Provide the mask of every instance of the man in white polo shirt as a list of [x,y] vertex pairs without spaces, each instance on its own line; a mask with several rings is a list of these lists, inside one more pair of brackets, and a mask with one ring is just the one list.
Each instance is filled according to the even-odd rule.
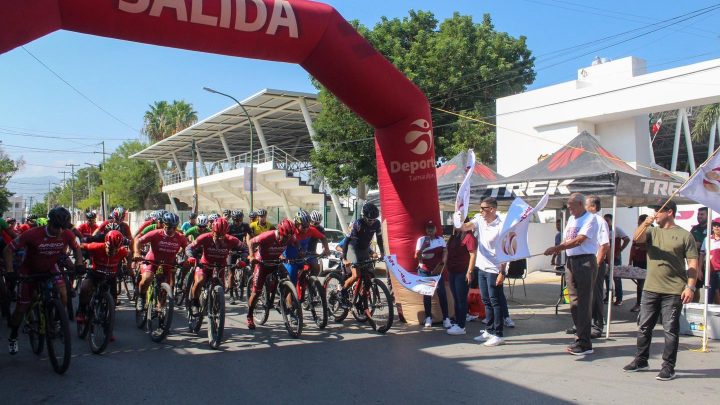
[[567,347],[567,351],[573,355],[587,355],[593,353],[591,338],[591,325],[593,292],[598,270],[596,255],[598,248],[598,223],[594,215],[585,210],[585,195],[578,193],[572,193],[566,203],[571,214],[565,229],[563,243],[549,248],[543,254],[550,256],[566,249],[567,259],[566,281],[569,294],[572,318],[577,330],[577,337],[574,343]]

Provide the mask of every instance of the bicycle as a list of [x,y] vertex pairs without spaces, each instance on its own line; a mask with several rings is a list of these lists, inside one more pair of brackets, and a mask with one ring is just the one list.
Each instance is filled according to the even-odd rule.
[[[198,298],[199,304],[199,311],[194,314],[192,303],[188,296],[185,304],[186,308],[189,328],[191,332],[198,333],[203,323],[203,317],[208,317],[208,340],[210,347],[217,350],[223,340],[225,317],[225,298],[222,277],[224,269],[231,266],[224,266],[214,265],[212,275],[209,279],[206,279]],[[194,285],[194,278],[190,286]],[[203,266],[201,263],[197,266]]]
[[87,306],[85,316],[86,318],[84,324],[77,323],[77,331],[80,339],[84,339],[89,336],[88,343],[91,351],[95,354],[100,354],[105,351],[112,335],[115,321],[115,301],[112,296],[111,291],[111,283],[115,283],[116,274],[93,270],[93,276],[98,282],[94,289],[91,299]]
[[173,318],[174,308],[174,300],[171,288],[169,284],[165,282],[165,273],[166,269],[170,271],[175,268],[179,267],[179,265],[158,264],[148,260],[139,260],[143,264],[148,264],[158,267],[145,295],[145,307],[143,307],[143,299],[137,299],[135,314],[136,326],[140,329],[145,328],[153,342],[161,342],[169,334]]
[[[130,268],[126,264],[122,264],[120,267],[116,276],[116,281],[117,285],[116,288],[118,299],[122,293],[123,287],[124,287],[128,301],[130,302],[134,301],[135,296],[137,289],[137,284],[135,284],[135,278],[134,278]],[[133,286],[133,292],[130,291],[129,284]]]
[[22,332],[28,335],[32,352],[39,356],[42,352],[44,344],[47,343],[47,349],[50,362],[54,371],[59,374],[65,373],[70,366],[72,346],[69,322],[66,310],[61,301],[58,293],[54,286],[54,278],[58,275],[49,273],[30,275],[22,275],[18,276],[20,283],[36,281],[38,287],[31,302],[30,308],[24,317]]
[[248,264],[245,264],[249,261],[241,259],[238,254],[238,259],[230,261],[236,263],[231,272],[228,276],[229,282],[228,290],[231,300],[245,301],[251,292],[252,284],[250,281],[252,278],[252,270]]
[[350,311],[357,322],[368,323],[375,330],[380,333],[385,333],[391,328],[394,318],[394,300],[387,287],[381,280],[375,277],[374,270],[377,259],[372,259],[352,264],[357,268],[359,273],[357,282],[353,284],[349,296],[350,306],[343,305],[343,299],[340,294],[346,278],[344,271],[333,271],[328,274],[323,284],[326,292],[326,298],[329,311],[335,322],[340,323],[345,319]]
[[309,265],[307,259],[320,257],[317,255],[310,255],[303,258],[291,259],[287,261],[292,264],[304,264],[303,268],[299,271],[297,277],[296,290],[304,311],[309,311],[312,319],[319,329],[324,329],[328,322],[328,308],[326,298],[325,290],[318,277],[311,274]]
[[[299,338],[302,332],[303,322],[303,314],[301,305],[295,287],[289,279],[287,272],[283,265],[287,260],[277,260],[275,261],[266,261],[260,262],[261,266],[274,267],[273,271],[267,276],[265,284],[258,299],[256,307],[261,310],[261,315],[257,322],[263,326],[267,321],[271,309],[275,309],[282,315],[285,326],[288,333],[292,338]],[[278,297],[278,303],[276,307],[275,300]]]

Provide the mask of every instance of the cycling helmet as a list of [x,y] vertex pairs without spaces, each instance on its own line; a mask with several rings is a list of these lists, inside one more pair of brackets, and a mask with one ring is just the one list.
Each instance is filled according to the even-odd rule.
[[371,219],[377,219],[379,216],[379,211],[376,205],[370,202],[367,202],[363,204],[362,211],[362,215],[364,218]]
[[120,213],[116,209],[110,214],[109,219],[112,219],[116,221],[120,221],[121,219]]
[[266,210],[261,208],[256,211],[258,217],[263,217],[267,216],[267,212]]
[[191,214],[190,212],[189,219],[197,219],[198,215],[197,213],[193,212]]
[[206,215],[202,214],[198,216],[197,221],[197,226],[202,227],[206,227],[208,224],[208,218]]
[[310,215],[305,211],[301,209],[297,212],[294,223],[298,227],[306,228],[309,226],[310,220]]
[[96,219],[97,216],[95,212],[93,211],[89,211],[85,213],[85,215],[87,220],[92,220]]
[[222,216],[226,218],[229,218],[231,215],[231,211],[228,209],[224,209],[222,212]]
[[231,214],[231,219],[234,220],[242,220],[244,217],[244,213],[240,210],[233,210]]
[[13,224],[17,222],[15,218],[11,217],[8,217],[5,219],[8,224]]
[[227,234],[227,233],[229,229],[229,224],[226,218],[222,217],[214,221],[212,225],[212,231],[216,234],[220,236]]
[[162,223],[168,227],[177,227],[179,222],[179,218],[176,214],[169,212],[166,211],[163,215],[162,219]]
[[124,207],[122,206],[117,206],[114,211],[117,211],[121,220],[124,219],[126,211]]
[[295,234],[297,230],[295,226],[290,220],[286,219],[285,219],[277,226],[277,230],[280,236],[283,237],[287,236],[291,236]]
[[105,227],[105,231],[108,232],[115,230],[113,231],[120,231],[121,229],[120,225],[117,223],[108,223]]
[[35,221],[38,219],[38,215],[34,214],[30,214],[26,217],[26,221],[32,220],[36,220]]
[[120,248],[124,243],[125,238],[120,232],[116,230],[112,230],[106,234],[104,240],[108,247],[113,248]]
[[153,215],[152,217],[152,213],[149,213],[144,216],[144,221],[154,220]]
[[219,218],[220,218],[220,215],[216,213],[215,213],[208,215],[208,222],[211,223],[212,223]]
[[257,212],[253,210],[249,213],[249,217],[251,221],[256,219],[258,215],[257,216]]
[[321,213],[319,211],[315,210],[313,210],[310,214],[310,220],[317,223],[321,222],[323,217]]
[[[48,214],[48,224],[56,228],[68,229],[72,228],[71,219],[71,214],[66,208],[62,207],[57,207],[50,210]],[[34,218],[37,218],[36,214]]]

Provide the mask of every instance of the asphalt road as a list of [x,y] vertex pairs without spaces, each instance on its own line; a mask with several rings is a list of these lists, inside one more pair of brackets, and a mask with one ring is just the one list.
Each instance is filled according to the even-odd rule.
[[[73,358],[69,371],[63,376],[56,375],[45,357],[32,355],[26,335],[20,337],[20,353],[15,357],[0,352],[0,397],[3,404],[56,403],[60,404],[171,403],[410,403],[494,403],[498,402],[551,404],[568,403],[667,403],[674,402],[713,403],[717,401],[720,357],[717,352],[697,353],[687,350],[698,345],[698,338],[682,337],[678,363],[678,380],[658,383],[654,378],[660,367],[662,335],[658,330],[652,349],[651,372],[624,374],[620,368],[631,360],[635,343],[632,316],[622,312],[618,313],[613,340],[595,342],[596,354],[579,359],[563,352],[569,337],[561,332],[569,323],[566,306],[557,317],[551,304],[555,288],[551,285],[529,285],[527,298],[511,301],[511,311],[518,327],[507,332],[507,345],[493,348],[483,347],[472,340],[482,324],[475,322],[468,325],[469,335],[448,337],[440,327],[429,329],[397,324],[385,335],[378,335],[365,326],[352,321],[330,325],[324,332],[307,323],[301,340],[289,339],[278,313],[272,313],[268,324],[251,333],[244,324],[246,310],[244,304],[229,308],[226,340],[219,351],[208,347],[206,324],[199,335],[187,333],[185,316],[177,311],[172,335],[159,345],[135,327],[132,308],[125,304],[119,307],[116,329],[116,340],[103,355],[92,355],[85,342],[73,337]],[[0,338],[5,341],[7,329],[0,326]]]

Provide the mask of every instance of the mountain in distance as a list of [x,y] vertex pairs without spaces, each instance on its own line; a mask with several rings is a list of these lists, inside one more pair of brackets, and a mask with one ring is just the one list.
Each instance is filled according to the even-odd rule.
[[55,176],[43,176],[21,177],[13,176],[7,184],[8,190],[18,196],[22,196],[24,195],[31,196],[45,195],[48,191],[48,186],[49,182],[52,183],[52,189],[62,182],[62,179]]

